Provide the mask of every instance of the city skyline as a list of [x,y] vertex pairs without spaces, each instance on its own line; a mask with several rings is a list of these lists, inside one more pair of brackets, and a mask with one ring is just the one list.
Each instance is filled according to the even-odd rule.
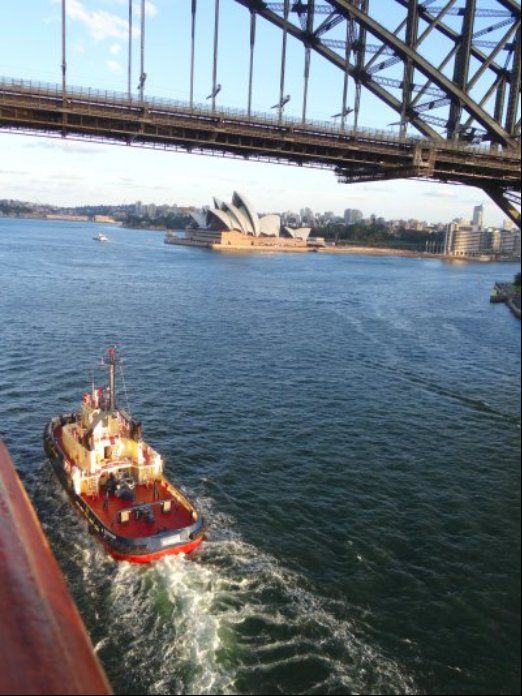
[[[267,215],[273,214],[281,216],[283,221],[293,221],[319,224],[325,224],[329,221],[348,225],[360,222],[364,223],[375,222],[388,225],[400,223],[413,224],[427,228],[444,228],[453,223],[475,224],[474,219],[478,210],[481,210],[481,221],[484,207],[483,203],[468,208],[471,215],[462,214],[446,219],[431,221],[424,217],[404,216],[391,217],[381,214],[379,210],[361,210],[357,208],[347,208],[339,212],[320,208],[312,209],[309,204],[296,209],[288,207],[267,209],[255,206],[261,213]],[[144,199],[110,202],[106,200],[96,200],[91,203],[75,203],[63,205],[46,200],[4,197],[0,198],[0,202],[32,206],[36,209],[43,208],[77,212],[84,208],[90,209],[101,208],[114,208],[116,213],[118,208],[131,208],[134,214],[140,217],[148,217],[152,220],[159,215],[170,213],[184,214],[191,210],[196,211],[206,211],[209,207],[208,203],[190,203],[178,200],[159,200],[155,202]],[[504,218],[496,224],[479,224],[481,228],[511,229],[515,225],[508,219]]]
[[421,219],[434,224],[460,217],[479,203],[484,205],[484,221],[487,226],[499,226],[505,216],[479,189],[413,180],[404,180],[346,185],[337,183],[333,172],[264,163],[171,152],[163,152],[96,143],[5,134],[0,134],[0,145],[3,155],[0,171],[0,197],[66,207],[101,204],[133,204],[137,199],[158,205],[174,199],[185,205],[201,206],[203,201],[215,194],[225,198],[230,189],[241,188],[257,201],[258,208],[269,212],[275,210],[299,210],[304,207],[332,211],[341,217],[347,207],[361,210],[391,219]]

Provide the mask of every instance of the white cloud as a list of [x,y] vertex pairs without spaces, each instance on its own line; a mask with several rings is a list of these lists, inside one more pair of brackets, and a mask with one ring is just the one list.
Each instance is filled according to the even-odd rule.
[[[110,38],[119,39],[126,39],[128,36],[128,20],[113,13],[102,9],[94,10],[89,10],[81,0],[68,0],[67,5],[67,15],[68,19],[84,24],[90,35],[97,41]],[[159,11],[153,0],[145,0],[145,12],[148,17],[156,17]],[[133,34],[138,35],[139,31],[139,27],[133,26]],[[123,6],[125,0],[112,0],[117,4]],[[52,0],[56,4],[61,0]],[[118,54],[119,50],[114,55]]]
[[82,22],[95,40],[103,40],[109,38],[125,39],[128,34],[128,29],[127,20],[104,10],[88,10],[80,0],[69,0],[67,4],[67,15],[70,20]]
[[111,55],[117,56],[121,51],[121,47],[122,48],[120,44],[112,44],[109,50],[110,50]]
[[114,60],[109,60],[105,62],[108,68],[111,72],[116,74],[120,73],[122,68],[121,67],[120,63]]

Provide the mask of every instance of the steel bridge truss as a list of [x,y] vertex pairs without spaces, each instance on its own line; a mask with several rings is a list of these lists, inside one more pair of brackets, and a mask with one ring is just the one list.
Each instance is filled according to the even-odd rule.
[[[521,9],[517,0],[285,0],[279,3],[262,0],[233,0],[248,10],[250,17],[250,44],[246,111],[229,118],[230,112],[216,106],[221,87],[218,76],[220,0],[200,2],[213,26],[212,88],[206,109],[194,104],[195,40],[199,0],[185,0],[190,3],[190,103],[156,109],[158,101],[145,98],[145,0],[140,0],[140,51],[138,97],[132,91],[133,0],[128,0],[128,94],[104,100],[90,92],[79,100],[67,83],[66,38],[66,1],[62,0],[62,89],[0,82],[0,128],[84,137],[253,158],[334,169],[342,183],[416,177],[479,186],[520,226],[520,165]],[[255,79],[256,28],[259,17],[281,30],[279,97],[274,117],[267,119],[251,112]],[[308,118],[311,56],[319,56],[340,71],[343,89],[331,99],[337,102],[333,124],[317,127]],[[300,41],[304,51],[301,119],[289,121],[283,112],[292,95],[287,93],[287,40]],[[367,92],[397,114],[398,133],[367,136],[368,132],[358,126]]]
[[[281,3],[258,0],[235,0],[251,12],[249,102],[250,110],[256,17],[262,17],[282,31],[280,94],[280,114],[290,96],[285,96],[286,43],[288,35],[301,42],[304,48],[302,122],[306,121],[311,56],[314,52],[342,71],[344,77],[337,115],[343,129],[353,113],[353,128],[358,126],[363,89],[368,90],[397,114],[400,133],[404,138],[410,128],[434,141],[442,140],[475,144],[488,141],[492,148],[520,151],[521,27],[521,4],[513,0],[462,0],[363,0],[285,0]],[[339,180],[345,183],[408,176],[407,170],[378,171],[375,166],[357,167],[338,168]],[[500,184],[493,182],[483,188],[511,219],[520,226],[520,198]],[[398,16],[400,20],[394,24],[390,18]],[[410,176],[419,169],[409,167]],[[433,58],[435,52],[439,59],[435,66]]]
[[[250,11],[253,28],[251,32],[251,69],[254,49],[256,16],[260,16],[280,29],[283,35],[281,69],[281,105],[284,97],[286,36],[291,36],[304,44],[304,62],[302,119],[306,120],[311,53],[318,54],[344,73],[344,86],[339,98],[339,116],[343,125],[352,113],[353,123],[357,128],[361,106],[361,90],[365,88],[398,114],[400,130],[404,133],[411,127],[433,140],[442,138],[467,142],[489,141],[502,147],[516,147],[520,136],[520,64],[521,50],[520,3],[513,0],[344,0],[286,0],[282,2],[268,2],[261,0],[235,0]],[[435,51],[438,56],[438,65],[433,65]],[[400,16],[398,25],[391,20]]]

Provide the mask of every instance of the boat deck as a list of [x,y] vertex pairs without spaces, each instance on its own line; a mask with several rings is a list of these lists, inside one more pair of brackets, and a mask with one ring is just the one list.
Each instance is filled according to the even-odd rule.
[[[91,495],[84,493],[80,496],[105,527],[120,536],[131,538],[149,537],[161,532],[182,529],[195,523],[190,510],[170,493],[168,482],[162,478],[153,483],[134,483],[132,500],[119,498],[115,493],[106,494],[105,487],[99,485],[97,494]],[[107,478],[109,472],[127,462],[108,459],[101,462],[100,479]],[[59,425],[54,431],[59,447],[67,458],[63,438],[63,426]],[[122,519],[121,512],[126,510],[128,514]],[[137,506],[143,506],[140,511],[135,510]],[[126,468],[120,466],[120,470]]]
[[[106,495],[103,489],[95,496],[82,495],[83,499],[105,526],[119,536],[134,538],[148,537],[164,531],[180,529],[193,524],[194,520],[190,511],[186,508],[167,491],[165,483],[161,482],[156,486],[156,500],[154,496],[155,492],[153,485],[136,485],[134,492],[135,496],[134,500],[123,500],[112,494]],[[141,516],[137,516],[135,510],[130,510],[129,519],[124,522],[120,521],[120,511],[129,509],[141,505],[149,507],[153,514],[153,520],[148,520]],[[164,511],[162,501],[170,501],[170,510]]]

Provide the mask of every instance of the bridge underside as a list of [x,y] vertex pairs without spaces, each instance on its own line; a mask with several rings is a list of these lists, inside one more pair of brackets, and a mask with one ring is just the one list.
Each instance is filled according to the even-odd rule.
[[127,144],[204,153],[216,153],[237,157],[332,169],[337,173],[339,181],[346,183],[416,177],[480,187],[520,226],[520,213],[510,200],[520,187],[520,155],[511,149],[462,146],[447,142],[395,136],[380,131],[348,130],[275,118],[252,117],[236,112],[196,109],[180,103],[152,100],[136,103],[121,95],[74,89],[64,95],[58,87],[15,83],[0,83],[0,130],[17,130],[41,134],[69,136]]

